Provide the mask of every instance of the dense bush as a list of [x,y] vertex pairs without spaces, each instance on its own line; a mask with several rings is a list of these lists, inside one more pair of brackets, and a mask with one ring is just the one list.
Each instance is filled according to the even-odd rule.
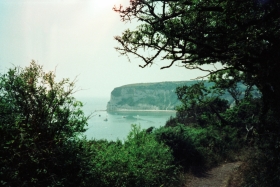
[[78,138],[81,133],[85,131],[85,126],[88,122],[81,109],[82,104],[72,97],[74,84],[67,79],[55,83],[55,77],[54,72],[44,73],[41,66],[32,61],[29,67],[24,69],[18,68],[10,69],[7,74],[1,75],[0,80],[0,180],[1,186],[82,186],[85,184],[89,163],[85,158],[89,156],[90,152],[85,144],[85,140]]
[[280,186],[280,168],[279,149],[267,149],[263,150],[259,149],[256,148],[251,151],[248,159],[245,166],[246,166],[243,172],[244,181],[243,186],[246,187],[273,187]]
[[124,187],[161,186],[176,186],[180,183],[179,174],[179,169],[173,165],[173,158],[170,149],[162,143],[157,142],[153,136],[145,132],[140,130],[140,128],[134,125],[125,142],[123,143],[119,141],[112,143],[105,141],[97,143],[92,147],[95,149],[96,155],[92,160],[94,167],[94,177],[95,175],[94,185],[102,187],[120,186]]
[[233,128],[229,127],[220,128],[209,126],[204,128],[198,127],[190,127],[178,124],[177,126],[173,127],[162,127],[154,131],[154,135],[159,142],[163,142],[171,148],[174,158],[174,164],[182,166],[187,171],[199,168],[208,168],[216,165],[220,162],[224,160],[230,160],[234,159],[233,152],[241,148],[240,140],[236,136],[237,130]]
[[168,146],[157,141],[154,136],[136,126],[133,127],[125,142],[109,142],[105,140],[85,140],[81,134],[86,130],[87,118],[81,110],[82,103],[77,101],[72,96],[75,84],[67,79],[55,83],[55,76],[53,72],[45,73],[39,65],[32,61],[29,67],[23,69],[19,68],[10,69],[8,73],[0,76],[0,186],[7,186],[97,186],[101,187],[122,186],[128,187],[147,186],[178,186],[180,182],[180,169],[173,164],[173,157]]
[[[209,90],[201,83],[183,87],[177,89],[177,94],[183,105],[178,107],[176,117],[172,117],[167,121],[166,126],[155,130],[141,130],[139,126],[134,126],[125,141],[109,142],[105,140],[87,140],[82,137],[88,119],[81,110],[82,104],[73,97],[74,83],[66,79],[56,83],[54,72],[45,73],[39,65],[32,61],[30,66],[24,69],[18,68],[10,69],[8,73],[0,76],[0,186],[97,186],[101,187],[174,186],[179,186],[182,181],[180,177],[181,171],[195,171],[196,169],[209,168],[225,160],[234,160],[236,153],[248,145],[253,151],[247,161],[244,186],[280,186],[280,146],[278,132],[279,122],[275,111],[267,109],[265,114],[261,112],[264,108],[259,98],[254,98],[248,93],[242,98],[235,97],[236,105],[230,107],[228,102],[219,98],[219,90]],[[230,90],[235,94],[239,91]]]
[[[260,187],[265,186],[269,187],[280,186],[280,142],[279,133],[274,133],[279,127],[279,122],[273,113],[273,111],[268,111],[265,117],[267,127],[264,127],[264,124],[260,124],[257,127],[257,131],[255,137],[256,141],[254,149],[250,153],[248,160],[247,165],[248,166],[245,171],[244,174],[245,181],[244,186],[249,187],[253,186],[256,187]],[[266,128],[265,133],[257,133],[263,129],[262,128]],[[274,127],[276,129],[269,129]],[[279,128],[277,132],[280,132]]]
[[178,98],[181,102],[181,105],[176,107],[177,112],[176,114],[177,122],[182,124],[189,125],[196,125],[201,127],[205,127],[211,125],[224,124],[226,123],[221,114],[229,108],[229,104],[227,100],[219,98],[224,93],[216,89],[208,88],[205,86],[204,82],[201,82],[190,86],[186,86],[178,87],[176,91]]
[[[168,146],[169,146],[172,151],[172,153],[174,157],[174,164],[183,166],[185,168],[183,169],[188,169],[192,166],[203,166],[205,162],[203,155],[201,155],[197,148],[194,144],[194,139],[195,133],[191,134],[188,130],[191,129],[182,125],[178,125],[180,126],[172,127],[162,127],[158,129],[155,130],[153,134],[154,134],[157,140],[158,141],[164,143]],[[200,133],[199,129],[196,133]]]
[[[173,156],[175,157],[175,163],[183,166],[186,171],[194,167],[201,167],[208,168],[217,164],[225,160],[234,160],[238,152],[245,146],[248,135],[246,128],[249,129],[253,129],[258,118],[253,116],[258,114],[258,101],[254,105],[250,102],[255,99],[248,97],[240,99],[237,105],[230,107],[227,101],[218,97],[224,92],[218,89],[210,88],[206,88],[203,82],[189,86],[185,86],[177,88],[176,92],[182,105],[177,107],[176,117],[171,117],[166,123],[165,127],[156,130],[155,134],[158,141],[163,142],[169,146],[173,152]],[[253,135],[251,130],[249,135]]]
[[[178,98],[182,101],[182,105],[177,108],[177,113],[175,118],[171,118],[166,122],[166,127],[155,131],[159,140],[166,143],[173,151],[176,163],[182,163],[186,170],[193,165],[197,165],[197,158],[201,159],[204,167],[214,165],[223,160],[234,159],[237,154],[241,151],[245,154],[241,157],[245,158],[244,182],[243,186],[250,187],[254,186],[258,187],[267,186],[280,186],[280,162],[279,119],[278,121],[279,112],[266,108],[262,99],[252,94],[253,87],[248,84],[244,94],[239,90],[236,82],[225,80],[209,90],[204,87],[202,83],[191,86],[185,86],[177,89]],[[222,89],[227,89],[236,102],[230,106],[225,102],[217,97],[226,90]],[[226,83],[226,85],[221,85],[221,83]],[[193,153],[198,154],[193,157]],[[180,125],[182,122],[185,126]],[[228,82],[231,86],[229,88]]]

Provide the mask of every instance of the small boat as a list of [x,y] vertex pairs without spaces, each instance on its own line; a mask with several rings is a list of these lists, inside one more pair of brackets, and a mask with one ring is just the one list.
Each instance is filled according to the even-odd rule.
[[108,121],[107,117],[106,119],[105,117],[104,121]]

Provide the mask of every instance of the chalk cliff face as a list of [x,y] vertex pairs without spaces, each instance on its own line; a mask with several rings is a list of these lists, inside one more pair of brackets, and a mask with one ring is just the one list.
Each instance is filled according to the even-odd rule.
[[135,110],[174,110],[180,103],[177,98],[176,92],[176,87],[184,85],[190,85],[195,83],[198,81],[181,81],[179,82],[171,82],[149,83],[143,83],[127,85],[115,88],[111,93],[111,98],[107,105],[107,110],[110,111]]
[[[126,85],[116,88],[111,92],[111,96],[110,100],[107,105],[107,111],[118,111],[139,110],[174,110],[177,105],[178,107],[181,103],[177,98],[175,91],[178,86],[188,85],[189,86],[193,84],[197,83],[197,81],[181,81],[179,82],[170,82],[148,83],[143,83]],[[221,98],[228,100],[230,105],[234,105],[234,100],[230,94],[227,91]],[[240,83],[238,87],[242,98],[245,95],[246,86]],[[210,83],[205,81],[205,86],[209,87],[214,85],[214,83]],[[254,97],[259,97],[258,92],[255,90],[253,93]]]

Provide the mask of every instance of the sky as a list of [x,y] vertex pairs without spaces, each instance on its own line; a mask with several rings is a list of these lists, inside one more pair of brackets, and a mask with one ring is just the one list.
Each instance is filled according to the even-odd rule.
[[115,49],[119,44],[113,37],[119,35],[125,30],[135,28],[138,22],[130,23],[121,22],[119,15],[111,9],[116,5],[121,5],[125,6],[129,5],[129,0],[0,0],[0,72],[5,73],[10,68],[16,66],[25,67],[29,65],[32,59],[43,66],[44,71],[56,71],[57,81],[63,78],[69,78],[73,81],[77,76],[76,89],[81,91],[77,91],[75,97],[95,97],[110,98],[111,91],[116,87],[128,84],[153,82],[172,81],[181,81],[193,79],[204,74],[196,70],[188,70],[184,68],[175,66],[168,69],[160,70],[161,62],[156,62],[153,66],[142,69],[138,66],[145,63],[139,59],[132,57],[130,63],[125,56],[121,56]]

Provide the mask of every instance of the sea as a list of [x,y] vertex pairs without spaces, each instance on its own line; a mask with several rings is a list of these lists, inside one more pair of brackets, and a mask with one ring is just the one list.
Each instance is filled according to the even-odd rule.
[[140,125],[141,129],[146,129],[150,127],[158,128],[165,125],[166,121],[172,116],[175,117],[175,111],[124,111],[106,112],[106,106],[109,99],[107,98],[98,98],[82,97],[83,98],[76,98],[84,104],[83,109],[85,115],[91,115],[91,117],[88,121],[87,131],[84,134],[87,139],[93,139],[97,140],[104,139],[111,141],[115,141],[118,139],[124,141],[131,129],[132,124]]

